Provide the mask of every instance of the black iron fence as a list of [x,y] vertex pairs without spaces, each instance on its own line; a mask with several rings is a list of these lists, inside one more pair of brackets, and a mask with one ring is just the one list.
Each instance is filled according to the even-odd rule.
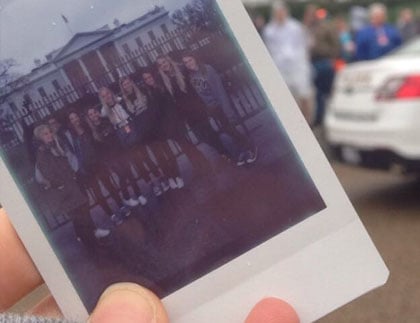
[[99,89],[104,86],[110,87],[115,93],[119,93],[118,79],[124,75],[130,75],[136,82],[141,82],[140,71],[153,65],[158,55],[170,53],[177,59],[177,54],[183,51],[188,50],[197,54],[203,62],[211,64],[220,72],[238,115],[243,119],[250,117],[256,112],[264,108],[265,103],[258,87],[250,75],[233,43],[224,33],[222,29],[211,33],[195,33],[181,29],[176,29],[132,51],[128,51],[124,54],[113,58],[112,62],[103,67],[106,71],[85,83],[75,81],[54,92],[47,94],[39,100],[27,101],[19,107],[6,119],[2,120],[0,136],[0,147],[7,151],[21,145],[25,139],[25,131],[32,129],[34,125],[43,121],[51,115],[63,113],[70,108],[83,104],[98,105],[99,101],[96,94]]

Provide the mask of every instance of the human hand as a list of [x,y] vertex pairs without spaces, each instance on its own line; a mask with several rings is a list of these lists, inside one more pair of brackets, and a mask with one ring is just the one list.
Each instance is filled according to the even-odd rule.
[[[3,312],[42,283],[42,279],[11,225],[4,211],[0,208],[0,291],[0,312]],[[104,292],[98,302],[97,306],[89,318],[89,323],[106,323],[110,322],[129,323],[167,323],[169,320],[162,303],[152,292],[135,284],[127,283],[112,285]],[[291,306],[280,300],[272,298],[267,298],[258,303],[251,312],[244,323],[299,323],[298,316]],[[62,315],[52,296],[48,296],[27,313],[31,315],[54,317],[61,317]]]

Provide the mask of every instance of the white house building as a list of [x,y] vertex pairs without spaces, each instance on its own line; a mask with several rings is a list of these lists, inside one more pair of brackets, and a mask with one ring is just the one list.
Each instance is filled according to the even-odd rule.
[[[145,51],[145,47],[158,42],[163,39],[169,39],[176,29],[176,25],[172,22],[168,11],[162,7],[156,7],[152,10],[131,22],[122,24],[116,19],[112,28],[107,25],[95,31],[76,33],[65,46],[46,55],[46,62],[42,64],[38,61],[38,65],[28,74],[23,77],[25,81],[14,89],[3,91],[0,109],[16,117],[27,115],[29,110],[33,110],[44,103],[54,102],[54,111],[65,105],[66,99],[57,100],[60,95],[71,89],[79,91],[94,92],[104,85],[117,81],[120,76],[134,72],[136,64],[143,66],[148,63],[141,54],[132,61],[122,67],[120,63],[122,58]],[[51,109],[44,108],[37,111],[39,117],[44,117],[50,113]],[[25,121],[31,123],[32,116],[28,115]],[[20,138],[23,132],[15,129]]]

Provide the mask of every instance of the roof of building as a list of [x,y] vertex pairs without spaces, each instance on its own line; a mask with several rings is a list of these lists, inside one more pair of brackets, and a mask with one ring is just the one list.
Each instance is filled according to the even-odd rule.
[[135,28],[141,28],[159,18],[169,14],[169,12],[163,7],[155,6],[152,10],[128,23],[121,24],[112,29],[107,25],[97,30],[89,32],[82,32],[75,34],[69,42],[63,47],[52,55],[51,59],[54,61],[58,61],[75,53],[76,53],[82,49],[112,35],[119,37],[127,33],[129,33]]
[[55,54],[52,58],[53,61],[57,61],[63,58],[71,55],[79,51],[89,45],[99,40],[109,36],[114,31],[106,30],[102,30],[104,31],[82,32],[78,33],[73,36],[70,41]]

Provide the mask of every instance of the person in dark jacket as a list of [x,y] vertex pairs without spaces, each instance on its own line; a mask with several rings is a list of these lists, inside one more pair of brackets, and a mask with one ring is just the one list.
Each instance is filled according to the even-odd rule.
[[223,144],[217,132],[212,128],[206,108],[204,104],[190,83],[181,66],[174,61],[169,55],[161,55],[156,60],[156,64],[165,89],[170,95],[174,107],[179,114],[188,124],[197,138],[216,150],[220,155],[229,158],[233,157]]
[[[99,90],[99,97],[102,104],[101,115],[108,118],[116,131],[122,145],[129,153],[130,161],[134,164],[139,175],[142,179],[148,183],[153,182],[153,179],[148,170],[149,170],[157,177],[161,176],[160,172],[156,166],[150,159],[147,152],[143,146],[138,143],[139,139],[139,135],[132,117],[129,113],[122,99],[118,97],[107,87],[104,87]],[[138,200],[142,205],[147,204],[147,200],[144,196],[140,196]]]
[[340,45],[339,34],[332,22],[328,20],[328,14],[325,9],[320,9],[310,3],[305,9],[304,20],[304,26],[306,27],[308,43],[313,70],[313,80],[316,90],[316,104],[315,119],[312,126],[319,126],[323,124],[327,101],[331,94],[335,76],[334,62],[340,55]]
[[235,112],[225,88],[224,88],[221,77],[213,67],[207,64],[201,64],[193,53],[183,53],[182,58],[183,62],[188,72],[190,83],[205,105],[207,109],[207,113],[217,122],[221,132],[226,134],[231,137],[238,152],[236,160],[237,165],[241,166],[247,163],[253,163],[257,158],[257,152],[256,148],[248,137],[238,131],[235,125],[238,121]]
[[[88,126],[79,116],[76,112],[71,112],[68,116],[70,130],[72,135],[72,140],[74,145],[75,153],[79,166],[77,173],[78,180],[80,184],[84,189],[92,191],[94,198],[113,222],[117,224],[121,223],[121,213],[125,213],[124,203],[119,194],[118,190],[111,181],[111,173],[104,162],[99,157],[91,130]],[[112,198],[117,204],[119,208],[118,212],[113,212],[107,200],[104,196],[101,190],[100,183],[102,184]]]
[[410,8],[403,8],[399,13],[398,21],[397,22],[397,26],[401,36],[403,43],[410,41],[414,38],[420,34],[420,25],[418,20],[414,15],[414,11]]
[[71,135],[69,130],[65,128],[62,124],[57,118],[53,116],[46,120],[51,129],[54,135],[58,137],[60,141],[66,144],[70,150],[74,153],[74,149],[73,144],[71,141]]
[[[142,194],[141,190],[131,170],[131,165],[129,162],[129,156],[123,148],[115,130],[108,118],[102,117],[98,109],[92,107],[87,109],[87,115],[90,126],[92,130],[98,157],[102,161],[119,177],[119,183],[123,198],[126,202],[126,204],[131,204],[126,201],[134,200],[136,201]],[[132,198],[127,186],[131,186],[135,194],[135,198]]]
[[152,69],[143,71],[142,78],[145,85],[145,92],[147,96],[150,107],[158,111],[158,115],[157,122],[154,128],[156,137],[161,144],[161,148],[164,152],[169,161],[170,166],[169,171],[170,176],[169,180],[169,184],[172,189],[177,188],[182,188],[184,184],[177,162],[176,157],[168,144],[168,140],[174,141],[180,148],[190,161],[193,167],[201,168],[205,169],[209,167],[208,162],[202,152],[192,143],[187,140],[186,135],[186,122],[177,111],[169,94],[164,88],[160,81]]
[[[205,156],[192,141],[188,139],[187,124],[187,120],[177,109],[172,97],[163,84],[163,81],[154,69],[147,69],[142,74],[142,78],[145,85],[145,90],[151,105],[152,106],[159,110],[159,121],[157,127],[159,130],[157,135],[163,140],[170,140],[176,143],[178,147],[185,155],[189,160],[195,170],[204,171],[206,172],[211,169],[211,165]],[[176,184],[178,187],[183,186],[183,180],[177,175]],[[173,169],[172,174],[179,174],[179,169]],[[173,182],[170,181],[169,181],[172,187]]]
[[34,134],[40,144],[37,152],[36,161],[36,165],[42,175],[48,183],[48,195],[53,212],[67,213],[72,220],[76,234],[88,248],[93,248],[96,243],[96,239],[106,238],[111,231],[102,229],[96,227],[90,215],[87,195],[81,190],[76,180],[76,174],[71,167],[68,161],[68,152],[63,147],[56,136],[54,136],[49,126],[43,124],[35,127]]
[[164,192],[170,188],[168,182],[173,174],[170,174],[172,165],[169,164],[169,159],[165,156],[164,146],[159,142],[159,138],[157,136],[157,127],[156,127],[159,117],[159,108],[152,107],[147,97],[133,81],[131,78],[126,76],[120,79],[120,87],[123,99],[128,110],[133,117],[135,126],[138,133],[138,145],[144,149],[144,154],[148,154],[148,148],[152,152],[157,162],[157,166],[160,167],[162,173],[160,178],[155,178],[153,188],[155,195],[161,195],[161,186]]

